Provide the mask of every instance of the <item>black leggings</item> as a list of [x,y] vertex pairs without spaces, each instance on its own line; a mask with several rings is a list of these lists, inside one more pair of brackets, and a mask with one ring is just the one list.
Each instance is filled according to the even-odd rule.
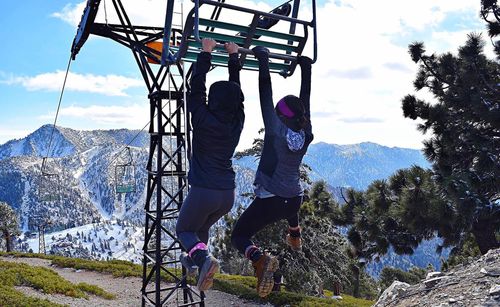
[[258,198],[257,196],[247,209],[243,213],[238,220],[233,230],[231,240],[233,245],[238,249],[240,253],[245,254],[246,247],[253,245],[251,237],[266,226],[286,218],[290,227],[297,227],[299,224],[298,213],[302,200],[302,196],[298,196],[293,198],[285,198],[277,196],[268,198]]

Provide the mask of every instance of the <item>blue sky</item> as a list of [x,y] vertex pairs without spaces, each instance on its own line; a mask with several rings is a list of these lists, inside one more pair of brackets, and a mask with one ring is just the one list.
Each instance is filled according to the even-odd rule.
[[[484,25],[478,17],[480,0],[419,1],[403,0],[337,0],[333,1],[318,1],[319,59],[313,69],[313,85],[312,106],[315,141],[342,144],[370,141],[390,146],[420,148],[423,137],[416,131],[414,122],[403,118],[400,106],[401,97],[413,91],[412,83],[416,70],[407,53],[407,45],[414,41],[424,41],[429,52],[455,51],[466,40],[466,33],[484,31]],[[4,45],[0,50],[0,144],[15,138],[22,138],[42,125],[53,122],[64,74],[84,1],[1,1],[0,6],[0,36]],[[76,60],[72,62],[58,125],[78,129],[142,128],[148,121],[148,104],[145,87],[130,51],[110,40],[92,37],[82,49]],[[122,0],[133,21],[161,26],[166,0]],[[256,77],[256,72],[242,72],[247,114],[259,114]],[[299,74],[285,80],[273,75],[276,97],[288,94],[298,94]],[[248,116],[240,147],[248,147],[262,124],[261,116]],[[267,10],[282,1],[264,1],[228,0],[232,3]],[[310,18],[310,2],[304,1],[300,16],[305,19]],[[224,77],[225,69],[218,69],[208,77],[210,82]],[[111,0],[106,0],[109,18],[112,19]],[[103,3],[101,3],[99,19],[103,14]],[[186,1],[185,7],[190,8],[192,2]]]

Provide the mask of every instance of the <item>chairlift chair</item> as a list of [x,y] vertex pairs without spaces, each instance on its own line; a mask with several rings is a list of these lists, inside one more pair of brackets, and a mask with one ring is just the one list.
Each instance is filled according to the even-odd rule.
[[115,167],[115,189],[116,193],[132,193],[136,191],[135,172],[135,168],[133,164],[132,153],[131,155],[130,147],[126,147],[128,161],[122,164],[117,164]]
[[[149,61],[168,65],[183,60],[189,62],[195,62],[201,50],[201,38],[211,38],[219,42],[212,56],[212,64],[220,66],[227,66],[228,55],[224,50],[222,42],[233,42],[239,45],[240,60],[244,69],[258,70],[258,61],[253,57],[252,46],[264,46],[270,50],[270,71],[286,77],[292,75],[297,64],[297,59],[302,53],[308,39],[310,29],[313,30],[314,46],[313,63],[317,59],[316,6],[315,0],[312,1],[313,11],[313,18],[311,22],[297,19],[299,0],[291,0],[286,2],[269,13],[221,2],[209,0],[194,0],[195,5],[187,17],[181,39],[179,43],[172,41],[172,34],[178,40],[172,27],[171,12],[168,5],[174,0],[170,0],[167,6],[167,14],[163,42],[150,42],[146,44],[148,51],[157,58],[149,58]],[[207,18],[202,18],[200,12],[203,5],[207,7],[217,7],[243,13],[249,16],[250,24],[240,25]],[[290,24],[290,31],[286,32],[272,31],[268,29],[278,22]],[[292,1],[294,2],[292,17],[287,16],[290,11],[289,6]],[[303,28],[300,33],[296,33],[297,24]],[[201,30],[199,26],[206,26],[207,30]]]
[[59,201],[60,197],[60,179],[58,174],[54,173],[50,173],[46,171],[46,159],[48,158],[43,158],[40,178],[39,176],[38,189],[39,197],[40,201],[45,202],[53,203]]

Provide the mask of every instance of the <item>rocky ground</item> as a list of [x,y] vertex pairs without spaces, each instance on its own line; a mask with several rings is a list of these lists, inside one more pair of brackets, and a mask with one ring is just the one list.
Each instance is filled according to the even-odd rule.
[[[92,306],[107,307],[132,307],[141,306],[140,288],[142,284],[142,279],[133,277],[121,278],[116,278],[109,274],[104,274],[82,270],[77,270],[70,268],[60,268],[51,265],[51,261],[37,258],[24,258],[0,257],[0,260],[22,263],[25,263],[31,266],[40,266],[49,268],[59,274],[60,276],[73,283],[85,282],[94,285],[98,286],[107,291],[116,295],[116,299],[112,300],[107,300],[90,294],[89,299],[81,299],[69,297],[62,295],[46,294],[29,287],[17,287],[15,288],[29,296],[47,299],[55,303],[62,304],[74,307],[88,307]],[[207,296],[205,300],[206,306],[230,307],[239,306],[262,306],[261,304],[241,299],[236,296],[214,290],[210,290],[205,292]],[[182,293],[179,291],[179,297],[173,297],[166,306],[178,306],[177,299],[182,300]]]
[[430,306],[434,307],[443,306],[447,306],[496,307],[500,306],[500,249],[490,251],[479,259],[456,267],[446,273],[436,272],[429,273],[424,281],[411,286],[405,283],[395,281],[381,296],[374,307],[404,307],[417,306],[421,307]]

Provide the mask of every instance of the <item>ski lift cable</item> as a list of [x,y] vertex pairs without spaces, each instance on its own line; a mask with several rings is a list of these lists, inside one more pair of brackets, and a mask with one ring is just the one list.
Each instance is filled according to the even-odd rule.
[[107,26],[108,24],[108,17],[107,13],[106,0],[103,1],[103,2],[105,17],[105,22]]
[[118,158],[123,151],[130,147],[130,146],[145,129],[149,126],[150,122],[148,122],[130,141],[125,145],[122,146],[114,156],[112,160],[108,163],[107,162],[106,166],[103,168],[106,169],[112,165]]
[[53,125],[49,141],[49,144],[47,148],[47,152],[42,164],[42,173],[43,171],[44,164],[46,157],[47,159],[50,155],[50,151],[52,144],[54,134],[58,117],[60,110],[62,100],[66,84],[69,71],[71,64],[71,55],[70,55],[67,66],[62,88],[59,98],[57,109],[55,116]]
[[[144,130],[149,126],[151,121],[148,121],[140,131],[125,145],[122,146],[118,151],[113,158],[113,159],[103,168],[106,169],[112,165],[117,159],[124,150],[131,145]],[[162,111],[168,105],[166,104],[162,107]],[[159,115],[157,114],[155,114],[153,118],[157,118],[155,117]]]

